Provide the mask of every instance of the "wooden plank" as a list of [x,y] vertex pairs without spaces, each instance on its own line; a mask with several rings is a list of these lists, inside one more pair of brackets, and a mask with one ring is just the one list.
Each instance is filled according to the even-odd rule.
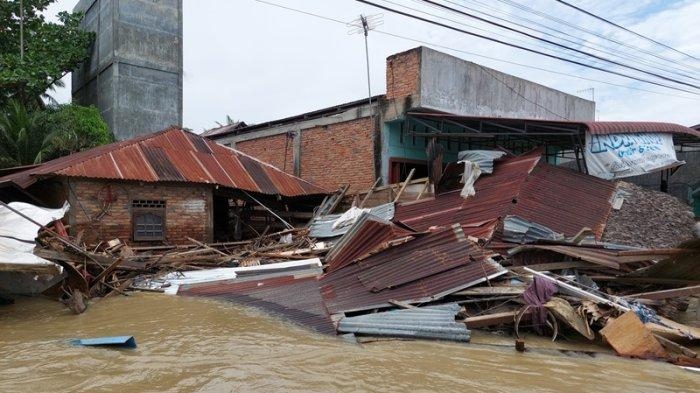
[[624,283],[639,284],[656,284],[679,285],[699,285],[700,281],[696,280],[672,279],[663,278],[645,277],[628,277],[606,276],[590,276],[591,279],[595,281],[611,281]]
[[503,312],[465,318],[462,322],[466,324],[467,328],[479,328],[494,325],[513,323],[515,322],[515,318],[518,312],[517,309],[513,311]]
[[415,168],[412,168],[408,176],[402,185],[393,202],[395,203],[398,202],[406,187],[410,182],[415,172]]
[[209,246],[190,237],[186,238],[191,242],[204,248],[219,254],[219,255],[226,256],[231,256],[219,250]]
[[698,354],[694,351],[686,347],[676,343],[666,338],[656,334],[654,336],[661,344],[663,346],[667,349],[680,353],[691,358],[697,358]]
[[676,297],[685,297],[694,295],[700,293],[700,285],[692,286],[674,289],[656,291],[627,295],[627,297],[649,299],[655,300],[671,298]]
[[362,200],[359,206],[359,208],[363,208],[363,207],[367,201],[374,192],[375,188],[379,183],[382,179],[381,177],[378,177],[375,181]]
[[[583,261],[566,261],[562,262],[558,262],[535,264],[527,265],[528,268],[538,271],[544,271],[559,270],[573,268],[599,268],[599,265]],[[522,266],[512,266],[510,270],[521,270]]]
[[463,296],[483,296],[506,295],[519,295],[523,293],[526,287],[523,286],[502,286],[497,287],[476,287],[460,291],[452,294],[452,295]]
[[388,303],[397,306],[401,308],[408,309],[415,309],[420,308],[407,303],[395,300],[388,300]]
[[644,325],[633,311],[629,311],[614,319],[610,319],[606,325],[600,332],[603,337],[613,348],[618,355],[649,359],[664,359],[669,356],[650,330]]

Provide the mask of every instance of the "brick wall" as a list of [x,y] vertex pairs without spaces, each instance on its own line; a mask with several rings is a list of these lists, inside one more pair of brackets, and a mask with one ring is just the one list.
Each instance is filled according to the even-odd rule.
[[284,134],[270,136],[252,140],[237,142],[234,148],[274,166],[290,174],[294,174],[293,162],[294,152],[294,147],[293,138],[289,138]]
[[[133,244],[131,208],[132,200],[139,199],[166,200],[166,216],[165,220],[166,242],[172,244],[182,244],[189,243],[187,237],[208,242],[212,240],[212,192],[211,187],[195,185],[179,185],[163,183],[148,183],[88,180],[71,178],[65,182],[70,187],[69,200],[71,206],[69,222],[73,236],[80,230],[85,229],[84,240],[88,244],[117,238]],[[111,198],[113,202],[104,210],[105,202]],[[93,218],[92,222],[88,217]]]
[[386,80],[387,88],[386,99],[402,98],[408,96],[419,93],[420,79],[420,59],[421,47],[393,55],[387,58],[386,71]]
[[375,181],[372,134],[373,126],[372,118],[365,117],[355,120],[302,130],[301,139],[301,177],[326,189],[334,190],[345,184],[351,184],[350,192],[367,190]]

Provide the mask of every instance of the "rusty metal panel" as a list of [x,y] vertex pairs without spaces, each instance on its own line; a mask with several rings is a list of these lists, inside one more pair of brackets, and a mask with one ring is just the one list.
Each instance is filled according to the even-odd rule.
[[164,149],[159,147],[154,147],[142,146],[141,148],[148,162],[158,176],[158,180],[167,181],[184,181],[186,180],[169,159]]
[[[475,183],[476,195],[468,198],[462,198],[457,190],[447,192],[427,201],[400,205],[396,209],[395,220],[417,230],[424,230],[433,225],[448,225],[459,222],[468,233],[467,228],[479,227],[484,222],[500,220],[511,214],[547,227],[566,236],[576,235],[584,226],[592,229],[597,239],[601,238],[611,207],[611,202],[615,187],[614,183],[568,169],[551,165],[541,161],[539,150],[519,157],[510,157],[496,162],[493,174],[480,177]],[[487,234],[487,231],[474,231],[478,234]]]
[[261,165],[266,175],[275,186],[277,188],[282,190],[286,193],[292,195],[299,195],[304,193],[304,190],[302,186],[301,182],[291,180],[294,178],[290,178],[285,172],[280,171],[275,168],[268,165],[263,164]]
[[[443,228],[372,255],[365,259],[328,273],[320,279],[321,293],[328,309],[332,313],[366,310],[391,306],[388,300],[397,300],[409,303],[420,303],[439,299],[449,294],[507,273],[505,269],[489,259],[490,252],[467,240],[460,227],[457,225],[449,228]],[[374,277],[371,269],[400,259],[404,262],[393,267],[398,270],[390,274],[400,275],[400,279],[394,279],[395,286],[379,288],[368,288],[359,277],[363,275],[366,282],[380,277],[384,271],[374,271]],[[449,263],[456,267],[435,269],[431,266],[438,263],[432,255],[417,251],[439,247],[444,253],[458,259]]]
[[233,185],[236,188],[259,192],[259,189],[250,175],[244,168],[240,161],[238,159],[236,154],[231,154],[231,152],[221,153],[216,152],[215,157],[218,163],[234,182]]
[[579,232],[584,226],[592,229],[597,239],[601,238],[611,207],[612,198],[615,191],[615,183],[584,174],[565,168],[540,163],[527,178],[518,197],[518,203],[511,208],[508,213],[530,220],[547,227],[566,236],[572,236]]
[[399,227],[391,222],[375,216],[372,214],[363,213],[353,225],[333,248],[328,253],[325,260],[327,265],[326,270],[330,272],[346,266],[356,260],[374,253],[383,248],[388,248],[387,242],[412,235],[412,232]]
[[255,182],[261,192],[269,194],[274,194],[276,190],[275,185],[265,172],[261,163],[249,156],[244,154],[238,154],[237,156],[239,160]]
[[450,225],[458,222],[464,226],[471,226],[496,219],[503,216],[509,207],[517,202],[520,190],[528,175],[540,160],[539,151],[530,154],[518,157],[510,157],[497,162],[493,174],[480,177],[475,184],[476,195],[465,199],[460,196],[460,191],[456,190],[438,195],[433,199],[415,203],[401,204],[396,208],[395,220],[417,230],[424,230],[434,225]]
[[674,123],[652,122],[626,122],[622,121],[618,122],[613,121],[611,122],[583,122],[589,132],[593,134],[637,133],[663,133],[686,134],[693,135],[700,138],[700,131]]
[[0,177],[0,183],[9,182],[24,188],[32,184],[37,176],[50,175],[142,181],[175,181],[213,184],[255,192],[292,196],[327,194],[326,190],[237,151],[220,145],[203,137],[175,128],[171,128],[156,133],[95,148],[50,161],[39,166]]
[[321,333],[330,334],[335,334],[335,327],[325,307],[320,294],[316,276],[299,277],[298,274],[264,278],[254,278],[248,281],[240,282],[220,282],[208,284],[197,284],[180,289],[178,294],[188,296],[201,296],[217,298],[248,306],[254,307],[286,318],[296,323]]
[[212,154],[212,151],[208,145],[207,140],[198,135],[189,133],[185,134],[198,152],[203,153]]

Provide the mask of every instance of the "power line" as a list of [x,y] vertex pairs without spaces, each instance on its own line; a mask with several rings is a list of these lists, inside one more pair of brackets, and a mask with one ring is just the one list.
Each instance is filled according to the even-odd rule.
[[635,80],[675,90],[684,92],[695,95],[700,95],[699,93],[672,86],[646,79],[603,68],[558,56],[539,51],[518,45],[496,39],[476,33],[465,30],[415,15],[364,0],[356,0],[356,1],[382,9],[394,13],[449,29],[497,43],[552,58],[589,68]]
[[522,67],[541,71],[559,75],[608,85],[618,87],[660,95],[681,98],[689,100],[700,100],[700,98],[696,98],[644,89],[591,78],[581,76],[552,70],[530,65],[507,60],[484,55],[473,52],[467,51],[446,46],[439,44],[418,39],[395,34],[379,30],[376,30],[377,33],[383,34],[389,36],[439,48],[478,57],[504,63]]
[[[484,55],[447,46],[415,38],[376,29],[374,32],[388,36],[448,50],[495,61],[554,74],[613,86],[632,90],[641,91],[654,94],[691,100],[700,100],[700,98],[689,97],[630,86],[615,83],[581,76],[552,70],[544,68]],[[347,22],[322,15],[317,14],[261,0],[254,0],[257,2],[294,12],[332,22],[348,26]]]
[[672,82],[695,88],[700,90],[700,86],[673,78],[668,77],[660,74],[635,67],[591,53],[584,51],[543,38],[537,36],[490,20],[467,12],[461,11],[443,4],[430,0],[421,0],[426,3],[431,4],[462,15],[520,34],[541,41],[563,48],[583,54],[600,60],[649,75]]
[[[627,47],[657,58],[671,63],[678,62],[675,60],[670,60],[651,51],[646,50],[637,46],[626,43],[588,29],[578,26],[560,18],[548,14],[534,9],[525,5],[509,0],[496,0],[502,3],[511,5],[511,6],[541,17],[545,19],[548,19],[567,26],[573,29],[584,32],[605,40],[613,42],[619,45]],[[698,68],[686,64],[687,67],[692,68],[697,71]]]
[[686,56],[695,60],[700,60],[694,56],[676,49],[672,47],[645,36],[627,28],[595,14],[562,0],[556,0],[557,2],[602,21],[606,23],[626,31],[646,40],[681,54]]
[[[517,42],[526,45],[533,45],[553,52],[562,54],[573,57],[580,60],[590,60],[587,58],[580,55],[570,53],[565,50],[554,48],[543,44],[533,43],[523,40],[522,40],[483,28],[465,23],[452,19],[447,18],[414,8],[388,0],[383,0],[384,2],[426,15],[441,19],[477,30],[510,40],[512,42]],[[413,0],[414,2],[421,3],[421,0]],[[435,8],[439,8],[434,6],[433,6]]]
[[[636,61],[659,70],[665,70],[660,67],[668,67],[676,72],[665,71],[685,77],[691,77],[685,73],[689,71],[684,68],[679,68],[678,63],[666,64],[649,58],[645,58],[638,55],[622,51],[618,48],[613,48],[601,44],[589,43],[580,40],[576,41],[577,37],[564,31],[545,25],[531,19],[509,13],[477,0],[466,0],[471,3],[485,8],[497,13],[541,27],[544,29],[558,33],[558,35],[542,30],[534,28],[523,23],[519,23],[507,18],[497,16],[475,8],[469,7],[454,1],[445,0],[445,2],[510,24],[541,34],[576,45],[581,47],[599,51],[608,55],[619,58]],[[572,39],[565,37],[571,37]]]

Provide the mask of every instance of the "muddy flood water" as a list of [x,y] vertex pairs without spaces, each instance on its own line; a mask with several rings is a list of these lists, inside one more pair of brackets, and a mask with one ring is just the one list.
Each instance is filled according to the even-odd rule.
[[[510,339],[476,335],[470,345],[421,341],[390,341],[355,344],[309,332],[256,311],[225,302],[150,294],[136,294],[129,297],[116,297],[97,301],[82,315],[72,315],[59,303],[40,298],[19,298],[13,306],[0,306],[0,392],[90,392],[101,391],[146,392],[345,391],[426,391],[551,392],[556,391],[623,392],[699,391],[700,375],[663,363],[618,358],[608,354],[563,353],[550,347],[547,339],[528,339],[528,353],[515,353]],[[70,346],[67,342],[70,338],[133,334],[138,344],[135,350],[119,350]]]

